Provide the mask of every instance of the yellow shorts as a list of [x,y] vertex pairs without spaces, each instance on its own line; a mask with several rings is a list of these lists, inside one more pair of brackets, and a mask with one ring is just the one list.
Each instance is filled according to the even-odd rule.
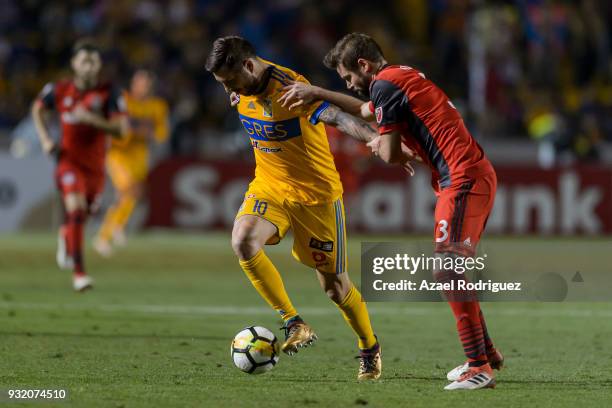
[[107,154],[106,163],[107,171],[115,188],[119,190],[125,190],[136,184],[141,183],[145,181],[148,173],[148,152],[144,149],[133,149],[125,151],[111,149]]
[[289,228],[293,228],[294,240],[292,254],[301,263],[325,273],[334,273],[339,274],[347,271],[347,262],[345,216],[342,198],[326,204],[309,206],[285,200],[277,195],[250,188],[236,216],[238,218],[244,215],[253,215],[263,218],[275,225],[277,229],[277,234],[268,240],[267,245],[277,244],[285,235]]

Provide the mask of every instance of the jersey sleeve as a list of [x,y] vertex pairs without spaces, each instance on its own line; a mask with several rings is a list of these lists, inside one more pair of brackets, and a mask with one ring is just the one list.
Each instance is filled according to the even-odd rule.
[[406,117],[404,114],[408,103],[406,95],[402,89],[392,82],[387,80],[377,79],[372,86],[371,99],[372,104],[370,108],[375,113],[375,117],[377,122],[380,134],[388,133],[399,128]]
[[155,122],[154,138],[157,143],[161,143],[168,139],[169,133],[169,128],[168,107],[167,103],[160,98],[156,105],[155,114],[154,118]]
[[110,93],[109,98],[107,102],[107,113],[109,117],[117,114],[122,115],[127,114],[127,107],[124,95],[121,89],[117,88],[113,88]]
[[37,97],[37,101],[43,105],[47,109],[55,109],[55,101],[56,87],[54,83],[50,82],[45,85]]

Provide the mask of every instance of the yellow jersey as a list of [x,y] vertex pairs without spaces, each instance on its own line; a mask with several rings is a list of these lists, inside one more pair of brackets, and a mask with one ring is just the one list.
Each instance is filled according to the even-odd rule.
[[281,106],[276,100],[282,95],[282,87],[293,81],[309,83],[304,77],[289,69],[264,61],[269,66],[264,75],[264,79],[267,83],[262,94],[247,96],[241,94],[237,108],[240,120],[250,139],[256,161],[255,177],[251,184],[268,191],[275,192],[288,200],[308,205],[315,205],[332,202],[342,195],[342,185],[331,154],[324,125],[318,119],[321,113],[329,106],[327,102],[318,101],[308,106],[302,106],[291,111]]
[[130,125],[130,131],[128,135],[120,139],[114,138],[112,140],[111,150],[116,149],[130,151],[136,149],[147,149],[150,141],[153,140],[158,143],[164,142],[169,137],[168,110],[167,104],[162,98],[156,97],[150,97],[143,100],[138,100],[131,97],[129,93],[124,93]]

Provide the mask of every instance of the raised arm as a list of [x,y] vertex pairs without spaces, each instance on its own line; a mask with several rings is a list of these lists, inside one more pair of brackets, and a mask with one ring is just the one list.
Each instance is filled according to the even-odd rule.
[[324,100],[338,107],[343,111],[352,115],[360,117],[366,120],[370,120],[374,118],[369,108],[369,103],[346,94],[311,85],[303,82],[294,82],[283,88],[283,94],[277,101],[290,110],[317,100]]

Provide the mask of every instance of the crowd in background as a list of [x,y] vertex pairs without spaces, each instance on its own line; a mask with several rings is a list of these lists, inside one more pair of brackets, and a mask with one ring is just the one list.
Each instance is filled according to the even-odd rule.
[[223,88],[203,69],[205,58],[215,37],[237,33],[251,41],[262,57],[295,69],[317,84],[343,90],[344,84],[322,64],[323,56],[343,34],[354,31],[370,33],[381,45],[388,61],[416,66],[443,88],[463,114],[476,138],[532,138],[551,147],[553,151],[592,161],[598,159],[597,146],[604,140],[612,141],[612,64],[610,56],[612,40],[612,4],[605,0],[558,1],[544,0],[488,1],[470,0],[382,0],[376,1],[272,0],[252,1],[230,0],[121,0],[1,0],[0,25],[0,138],[5,142],[12,129],[28,116],[30,104],[45,83],[69,75],[70,48],[77,38],[92,35],[104,49],[104,76],[124,87],[136,68],[151,68],[158,76],[157,92],[168,100],[171,107],[171,150],[173,154],[242,154],[249,149]]

